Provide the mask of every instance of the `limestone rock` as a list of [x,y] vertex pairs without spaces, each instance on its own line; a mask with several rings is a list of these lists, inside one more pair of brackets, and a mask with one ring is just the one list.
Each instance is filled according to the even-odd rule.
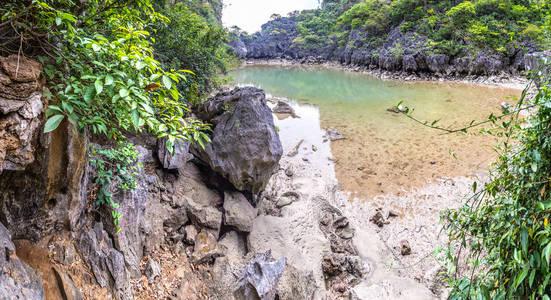
[[185,206],[188,212],[192,218],[196,223],[209,228],[218,230],[220,228],[222,220],[222,212],[217,209],[214,205],[213,198],[197,198],[185,197]]
[[284,114],[288,114],[294,116],[296,116],[294,109],[286,102],[282,101],[278,101],[277,104],[272,110],[273,113]]
[[238,281],[239,288],[236,292],[238,298],[243,299],[254,299],[256,297],[263,300],[271,300],[275,299],[279,280],[284,271],[286,259],[284,257],[278,260],[274,260],[271,256],[270,250],[268,252],[259,254],[253,259],[248,264],[243,271],[241,276]]
[[197,236],[198,232],[195,226],[193,225],[188,225],[184,227],[185,237],[184,241],[188,244],[193,245],[195,244],[195,237]]
[[11,80],[18,82],[30,82],[37,81],[40,76],[42,67],[40,63],[22,56],[15,55],[11,55],[7,57],[0,57],[0,64],[3,70],[7,73]]
[[145,275],[151,283],[157,276],[159,276],[161,273],[161,267],[158,262],[152,259],[149,259],[146,265],[145,271]]
[[189,141],[183,140],[179,140],[175,142],[174,149],[174,153],[172,154],[169,152],[166,146],[166,139],[159,139],[157,147],[158,157],[164,169],[171,170],[179,169],[185,166],[190,157],[189,150],[190,145]]
[[225,192],[224,202],[225,218],[225,223],[230,226],[233,226],[239,230],[245,232],[250,232],[253,221],[257,214],[257,210],[251,205],[244,195],[238,192]]
[[234,231],[230,231],[224,235],[224,237],[220,240],[218,244],[226,248],[225,256],[231,259],[239,259],[246,255],[246,247],[244,238]]
[[15,251],[15,246],[11,240],[8,230],[0,222],[0,295],[8,295],[14,299],[44,299],[44,290],[42,284],[42,277],[40,273],[34,270],[16,256]]
[[69,274],[62,270],[54,266],[53,268],[58,284],[62,291],[62,294],[66,297],[63,299],[70,300],[82,300],[83,297],[80,291],[76,286]]
[[194,250],[191,256],[194,263],[197,264],[201,264],[209,261],[217,257],[223,256],[224,252],[222,248],[218,246],[216,238],[213,232],[208,230],[202,230],[195,238],[195,243]]
[[221,93],[198,106],[195,112],[199,118],[214,125],[212,136],[212,142],[205,145],[205,149],[193,145],[193,151],[200,159],[208,164],[212,169],[225,177],[239,190],[246,190],[256,194],[262,191],[270,177],[276,170],[283,152],[282,146],[274,126],[272,113],[266,103],[264,91],[253,87],[244,87]]

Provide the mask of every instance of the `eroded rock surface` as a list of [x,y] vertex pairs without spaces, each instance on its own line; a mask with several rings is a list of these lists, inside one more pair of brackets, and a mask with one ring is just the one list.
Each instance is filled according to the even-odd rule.
[[198,117],[205,121],[213,124],[212,143],[205,144],[205,149],[198,147],[193,148],[195,154],[215,171],[223,175],[239,190],[245,190],[257,194],[262,190],[277,167],[283,151],[278,134],[275,130],[272,113],[266,103],[264,91],[253,87],[235,88],[229,92],[220,93],[197,107],[195,111]]
[[9,299],[44,299],[44,290],[42,284],[41,274],[30,267],[19,259],[16,254],[16,250],[9,233],[7,229],[0,223],[0,298],[9,297]]

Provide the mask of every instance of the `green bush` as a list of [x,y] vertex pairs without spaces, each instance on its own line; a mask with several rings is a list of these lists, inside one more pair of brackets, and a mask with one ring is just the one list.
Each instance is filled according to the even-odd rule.
[[155,34],[155,41],[153,45],[155,51],[155,55],[165,69],[188,69],[194,73],[176,86],[183,96],[182,100],[190,104],[194,104],[203,100],[206,95],[214,88],[218,87],[221,82],[218,75],[220,72],[225,73],[233,58],[228,53],[225,42],[226,38],[226,33],[220,25],[214,25],[210,23],[203,17],[194,12],[183,3],[177,3],[173,5],[168,5],[159,10],[171,20],[168,22],[157,22],[151,27]]

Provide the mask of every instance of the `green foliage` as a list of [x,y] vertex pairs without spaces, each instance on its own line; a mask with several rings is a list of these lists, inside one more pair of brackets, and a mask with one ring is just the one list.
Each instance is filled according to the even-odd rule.
[[185,68],[191,70],[194,74],[178,84],[178,89],[184,96],[186,102],[193,104],[201,101],[214,88],[219,86],[221,82],[218,78],[218,72],[226,72],[228,67],[232,62],[232,58],[228,53],[225,42],[226,38],[226,33],[220,25],[212,23],[186,6],[185,1],[174,5],[163,7],[160,11],[169,18],[171,22],[158,22],[154,24],[155,40],[154,44],[155,54],[165,69],[180,69]]
[[[551,126],[551,92],[548,78],[540,78],[539,82],[544,83],[531,105],[538,109],[526,119],[519,119],[516,113],[511,120],[498,120],[495,116],[491,122],[502,127],[499,135],[506,140],[499,149],[500,153],[491,173],[491,180],[480,190],[473,186],[473,196],[468,203],[459,209],[446,211],[443,215],[450,239],[463,248],[467,248],[469,254],[471,271],[461,276],[453,276],[450,280],[452,299],[549,299],[550,293],[549,279],[551,278],[550,264],[551,248],[551,228],[549,222],[551,215],[550,173],[551,169],[551,137],[549,133]],[[458,259],[458,251],[448,257],[449,269],[454,272]],[[526,104],[524,97],[518,104],[517,109]]]
[[[185,104],[191,101],[190,93],[181,93],[179,88],[196,75],[187,69],[182,62],[169,71],[165,70],[160,62],[155,59],[153,44],[158,36],[151,37],[151,26],[160,27],[170,20],[155,11],[150,0],[88,0],[85,5],[68,0],[9,0],[0,7],[0,37],[5,38],[0,49],[1,53],[18,53],[36,57],[42,62],[47,86],[50,90],[46,115],[45,132],[54,131],[65,118],[72,124],[74,129],[115,140],[125,140],[127,135],[146,131],[150,134],[167,140],[167,147],[171,152],[176,140],[183,139],[202,144],[209,140],[204,131],[208,129],[207,125],[190,118]],[[93,149],[91,162],[97,167],[98,202],[109,204],[116,210],[117,204],[112,201],[112,191],[106,188],[111,181],[119,181],[118,187],[123,190],[132,189],[135,185],[131,179],[134,169],[135,152],[130,146],[120,144],[117,149]],[[214,52],[213,40],[220,39],[223,34],[219,31],[215,33],[210,32],[190,42],[191,51],[202,53],[194,59],[208,60]],[[175,21],[182,26],[193,26],[204,28],[204,21],[190,13],[173,16],[187,19]],[[213,75],[198,68],[201,81]],[[114,210],[115,224],[121,215]],[[197,45],[202,39],[208,42]],[[205,84],[196,89],[206,88]],[[175,40],[181,37],[172,36]]]
[[120,191],[128,191],[136,188],[137,171],[142,167],[137,161],[138,152],[135,148],[133,144],[125,142],[119,142],[115,148],[108,148],[104,149],[98,146],[91,146],[90,153],[90,164],[94,167],[96,172],[94,180],[96,188],[96,203],[110,206],[116,232],[120,231],[119,223],[119,219],[122,215],[117,211],[119,204],[113,200],[113,196]]
[[367,33],[368,39],[364,42],[377,46],[393,28],[399,28],[403,32],[414,32],[426,37],[427,42],[425,46],[429,51],[446,54],[453,57],[485,52],[509,57],[529,42],[535,43],[540,49],[548,48],[550,39],[546,30],[549,26],[551,10],[550,1],[538,0],[482,0],[460,1],[412,0],[378,0],[344,1],[323,1],[322,9],[311,11],[305,11],[293,17],[299,20],[299,35],[295,42],[307,48],[323,47],[333,37],[337,38],[336,42],[342,47],[346,44],[351,30],[360,30]]

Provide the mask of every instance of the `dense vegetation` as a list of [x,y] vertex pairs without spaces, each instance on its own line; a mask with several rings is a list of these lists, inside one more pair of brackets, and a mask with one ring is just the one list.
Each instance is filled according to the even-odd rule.
[[[423,48],[433,53],[445,54],[451,57],[462,56],[479,53],[496,54],[506,57],[512,55],[517,49],[528,48],[535,50],[546,48],[550,43],[549,29],[551,25],[551,4],[544,0],[479,0],[465,1],[449,0],[445,1],[423,0],[395,0],[391,1],[377,0],[325,0],[320,9],[292,13],[288,17],[298,23],[299,34],[293,41],[293,47],[303,49],[312,49],[330,46],[335,42],[340,48],[344,47],[353,31],[360,31],[367,34],[363,43],[375,47],[381,46],[394,28],[403,33],[411,33],[422,38]],[[279,30],[268,24],[262,30],[267,31]],[[397,51],[403,51],[400,45],[394,45]]]
[[[201,143],[208,140],[206,133],[207,125],[189,117],[187,105],[200,100],[215,86],[218,71],[225,69],[227,58],[223,43],[225,34],[219,22],[221,6],[212,10],[209,3],[220,4],[216,1],[208,2],[206,7],[200,0],[190,0],[170,5],[162,1],[138,0],[92,0],[84,1],[62,0],[7,0],[0,7],[0,55],[16,54],[34,58],[42,62],[48,93],[47,121],[45,125],[45,132],[54,131],[64,119],[71,123],[75,130],[122,141],[129,135],[145,132],[166,140],[169,151],[180,138]],[[117,208],[111,197],[112,193],[106,183],[117,182],[123,189],[132,188],[129,177],[133,172],[129,169],[137,154],[126,143],[118,144],[114,150],[94,150],[93,161],[98,170],[96,181],[98,185],[97,201]],[[119,167],[114,169],[105,169],[106,165]],[[115,222],[120,215],[114,211]]]

